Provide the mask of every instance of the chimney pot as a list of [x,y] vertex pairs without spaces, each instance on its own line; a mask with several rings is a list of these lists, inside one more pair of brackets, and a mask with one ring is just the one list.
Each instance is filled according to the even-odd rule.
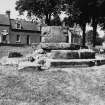
[[10,18],[10,13],[12,13],[8,10],[7,9],[6,13]]

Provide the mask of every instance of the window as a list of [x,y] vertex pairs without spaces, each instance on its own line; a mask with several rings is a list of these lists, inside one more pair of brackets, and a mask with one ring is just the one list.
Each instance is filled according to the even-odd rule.
[[29,46],[30,42],[30,37],[31,36],[27,35],[27,43]]
[[16,42],[20,42],[20,35],[17,35],[16,40]]
[[19,23],[17,23],[16,26],[17,29],[21,29],[21,24]]
[[3,41],[6,41],[7,37],[6,39],[6,35],[3,35]]

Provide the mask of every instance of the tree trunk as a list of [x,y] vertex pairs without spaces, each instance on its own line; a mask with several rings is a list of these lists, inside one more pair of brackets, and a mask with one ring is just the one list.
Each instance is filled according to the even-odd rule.
[[82,46],[85,46],[86,40],[86,32],[85,34],[86,28],[86,23],[84,23],[83,26],[83,37],[82,42]]
[[97,19],[95,18],[93,18],[93,46],[94,48],[96,44],[96,40],[97,28]]
[[46,14],[46,18],[45,23],[49,26],[50,26],[51,14]]
[[48,14],[46,14],[45,24],[46,22],[47,26],[49,24],[48,19]]

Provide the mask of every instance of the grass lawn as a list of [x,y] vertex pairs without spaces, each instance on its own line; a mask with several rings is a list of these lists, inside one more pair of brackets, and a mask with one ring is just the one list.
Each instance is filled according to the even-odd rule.
[[[57,69],[50,69],[45,71],[29,70],[26,71],[26,69],[24,70],[18,71],[16,66],[11,65],[7,65],[3,66],[0,66],[0,105],[105,105],[105,65],[96,67],[86,68],[75,68]],[[30,53],[34,50],[33,49],[29,47],[10,47],[2,46],[4,47],[0,47],[0,58],[4,56],[7,56],[8,52],[12,51],[16,51],[20,52],[25,55]]]
[[105,105],[105,66],[102,66],[102,68],[97,68],[99,67],[93,68],[72,69],[73,68],[61,70],[60,69],[56,70],[52,69],[53,70],[41,71],[34,71],[36,70],[30,71],[20,71],[16,70],[16,67],[10,66],[3,66],[5,67],[0,67],[0,105]]
[[7,56],[9,52],[16,51],[17,52],[21,52],[21,54],[25,55],[33,52],[33,51],[32,47],[27,46],[23,47],[19,47],[9,46],[0,46],[0,58],[4,57],[2,56]]

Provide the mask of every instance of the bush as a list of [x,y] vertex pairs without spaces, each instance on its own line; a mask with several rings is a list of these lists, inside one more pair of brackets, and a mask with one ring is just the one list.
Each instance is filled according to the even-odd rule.
[[19,52],[10,52],[8,56],[8,58],[20,57],[24,56]]

